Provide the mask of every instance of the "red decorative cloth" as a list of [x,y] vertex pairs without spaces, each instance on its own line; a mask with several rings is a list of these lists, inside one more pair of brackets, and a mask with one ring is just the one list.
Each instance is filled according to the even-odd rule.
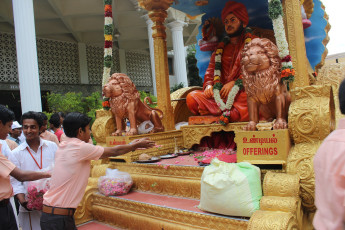
[[226,17],[229,13],[232,13],[243,22],[244,25],[248,25],[249,19],[247,10],[244,4],[234,1],[228,1],[225,5],[223,9],[221,15],[223,23]]

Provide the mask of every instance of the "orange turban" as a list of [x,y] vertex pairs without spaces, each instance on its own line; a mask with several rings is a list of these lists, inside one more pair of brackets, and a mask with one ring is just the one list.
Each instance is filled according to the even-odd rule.
[[226,17],[229,13],[232,13],[243,22],[244,25],[248,25],[249,19],[248,15],[247,10],[244,4],[238,2],[232,1],[228,1],[223,9],[221,15],[223,23]]

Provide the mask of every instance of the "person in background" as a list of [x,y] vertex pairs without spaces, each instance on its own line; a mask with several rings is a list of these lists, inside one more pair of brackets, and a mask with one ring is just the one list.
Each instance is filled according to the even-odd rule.
[[49,120],[50,125],[50,129],[54,131],[54,133],[57,137],[60,143],[61,139],[61,135],[63,134],[63,132],[60,128],[61,123],[60,122],[60,115],[59,117],[58,113],[54,113]]
[[[317,209],[313,221],[314,228],[317,230],[338,230],[345,229],[345,151],[345,117],[339,120],[337,129],[328,135],[322,143],[314,157],[315,187],[315,205]],[[339,98],[340,110],[342,114],[345,114],[345,80],[343,80],[339,87]]]
[[42,112],[38,113],[42,116],[43,120],[43,125],[41,129],[41,132],[40,137],[45,140],[51,141],[59,145],[59,141],[57,136],[52,133],[48,131],[47,130],[48,118],[45,113]]
[[41,230],[75,230],[76,228],[73,215],[84,194],[90,172],[90,166],[91,160],[99,160],[97,159],[121,155],[139,148],[152,148],[156,143],[146,138],[138,139],[127,145],[120,145],[113,147],[105,147],[97,146],[87,143],[90,138],[90,124],[91,118],[83,114],[71,112],[66,116],[63,124],[67,140],[60,143],[59,147],[56,153],[55,166],[53,170],[50,189],[44,194],[43,211],[41,219]]
[[22,126],[16,121],[14,121],[11,128],[12,128],[7,138],[10,140],[15,141],[19,146],[22,143],[19,138],[20,134],[21,136],[22,130]]
[[58,114],[60,118],[60,124],[61,124],[60,128],[64,133],[63,125],[63,121],[65,117],[65,114],[62,112],[58,112]]
[[[43,117],[37,112],[30,111],[22,114],[22,119],[23,131],[26,138],[26,141],[12,151],[12,154],[9,158],[17,167],[23,170],[38,171],[51,166],[54,162],[57,145],[53,142],[44,140],[40,138],[40,131],[43,124]],[[19,223],[23,230],[29,230],[33,229],[38,230],[40,229],[40,220],[41,212],[27,208],[26,193],[27,195],[28,182],[23,183],[15,179],[11,179],[14,192],[20,203],[18,219],[19,219]]]
[[[2,145],[0,142],[0,229],[12,230],[16,230],[18,229],[15,216],[13,211],[12,206],[9,200],[13,195],[13,190],[11,185],[9,176],[13,177],[19,181],[30,181],[50,177],[50,174],[45,172],[40,172],[24,171],[19,169],[2,154]],[[13,112],[4,106],[0,104],[0,139],[3,140],[6,138],[11,129],[12,124],[15,117]]]

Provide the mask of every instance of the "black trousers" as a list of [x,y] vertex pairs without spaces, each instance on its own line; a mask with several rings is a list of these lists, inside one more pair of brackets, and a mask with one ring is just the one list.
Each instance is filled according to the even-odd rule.
[[18,230],[17,224],[16,221],[11,204],[10,202],[5,206],[0,206],[0,230]]
[[73,216],[66,216],[51,214],[46,213],[42,212],[42,215],[40,221],[41,230],[77,230]]

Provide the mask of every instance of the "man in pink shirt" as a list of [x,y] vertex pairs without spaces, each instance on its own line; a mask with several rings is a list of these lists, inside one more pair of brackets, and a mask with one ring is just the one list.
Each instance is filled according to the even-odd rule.
[[63,122],[64,131],[67,137],[66,140],[61,142],[55,156],[55,166],[53,170],[50,188],[44,196],[43,209],[43,213],[41,219],[41,230],[75,230],[76,228],[73,216],[76,209],[84,194],[90,172],[90,161],[108,157],[121,155],[139,148],[148,148],[153,147],[155,143],[146,138],[135,140],[131,144],[112,147],[105,147],[97,146],[87,143],[90,138],[90,128],[89,124],[92,119],[81,113],[69,113],[65,118]]
[[[344,209],[345,209],[344,203],[345,199],[345,118],[343,118],[339,121],[337,129],[332,132],[323,142],[314,157],[315,185],[315,203],[317,210],[313,222],[315,229],[320,230],[340,230],[345,229]],[[345,81],[342,81],[339,88],[339,101],[341,113],[345,115]]]
[[[10,181],[10,175],[20,181],[30,181],[50,177],[49,173],[34,172],[28,171],[24,171],[19,169],[4,156],[1,152],[1,143],[0,146],[0,229],[13,230],[18,230],[17,226],[16,221],[11,204],[8,199],[13,196],[13,190]],[[11,129],[12,123],[15,117],[13,112],[4,106],[0,104],[0,139],[4,140],[7,136]]]

